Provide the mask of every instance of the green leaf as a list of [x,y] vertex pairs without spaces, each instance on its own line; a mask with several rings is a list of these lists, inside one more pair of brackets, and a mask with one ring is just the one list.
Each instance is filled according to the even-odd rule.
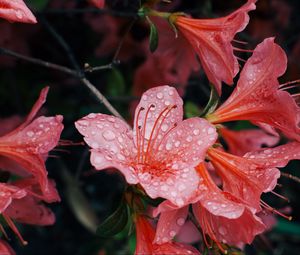
[[219,96],[215,88],[211,84],[211,91],[209,100],[205,108],[200,115],[202,117],[207,115],[213,112],[217,108],[219,101]]
[[149,48],[152,53],[157,49],[158,45],[159,38],[158,33],[158,31],[156,27],[152,21],[151,21],[149,17],[146,17],[147,20],[150,26],[150,30],[149,43]]
[[125,82],[124,78],[122,74],[119,70],[115,69],[112,69],[112,70],[109,74],[107,82],[108,86],[107,87],[107,94],[111,96],[117,96],[124,95],[125,93]]
[[201,115],[200,114],[200,110],[197,105],[192,102],[188,101],[187,101],[184,106],[185,112],[186,117],[189,118],[197,116]]
[[96,234],[101,237],[109,237],[113,236],[117,234],[124,229],[128,221],[128,210],[127,205],[123,200],[120,205],[116,210],[116,211],[111,214],[97,229]]
[[40,11],[44,9],[48,3],[50,1],[48,0],[31,0],[29,3],[29,5],[32,9],[36,11]]

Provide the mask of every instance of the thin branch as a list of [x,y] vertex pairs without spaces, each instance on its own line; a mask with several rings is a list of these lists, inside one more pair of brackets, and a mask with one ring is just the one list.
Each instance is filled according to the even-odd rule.
[[124,119],[118,112],[109,102],[105,97],[88,79],[84,77],[82,79],[82,74],[75,71],[66,67],[51,63],[43,60],[25,56],[7,49],[1,48],[0,49],[0,54],[3,54],[11,56],[20,59],[24,60],[28,62],[48,68],[54,69],[71,75],[79,79],[96,97],[99,101],[99,102],[103,103],[110,112],[117,117],[120,118],[126,122]]
[[105,14],[109,14],[114,16],[125,17],[137,17],[137,13],[133,12],[123,12],[114,10],[106,9],[91,8],[77,9],[76,8],[72,9],[56,9],[52,8],[54,9],[48,9],[44,11],[40,12],[40,14],[59,14],[74,15],[88,13]]
[[59,65],[49,62],[39,59],[26,56],[23,55],[7,49],[0,47],[0,54],[4,54],[10,56],[27,61],[28,62],[32,63],[52,69],[60,71],[74,76],[78,76],[77,72],[71,69],[64,66]]
[[81,69],[70,47],[66,42],[64,39],[55,29],[46,19],[42,17],[41,20],[46,27],[54,38],[56,39],[66,53],[72,65],[77,71],[78,73],[82,73]]

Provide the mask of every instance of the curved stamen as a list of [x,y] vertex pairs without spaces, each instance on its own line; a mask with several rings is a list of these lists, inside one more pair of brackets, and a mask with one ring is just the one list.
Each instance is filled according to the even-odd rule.
[[8,225],[17,236],[18,238],[22,244],[23,245],[27,245],[28,243],[28,242],[24,240],[14,223],[10,218],[10,217],[7,216],[3,213],[2,215],[5,220],[6,221]]
[[[160,130],[166,118],[171,111],[171,110],[176,108],[177,106],[175,105],[171,107],[167,107],[160,113],[153,126],[149,140],[149,141],[146,152],[146,160],[148,155],[150,156],[152,154],[150,153],[153,148],[154,148],[155,142],[159,134],[159,130]],[[159,124],[159,128],[158,126],[157,131],[155,137],[152,139],[154,133],[158,124]],[[161,117],[163,117],[160,123],[159,122],[159,121]],[[169,131],[164,135],[165,138]]]
[[144,160],[145,153],[144,149],[145,143],[145,138],[147,123],[148,116],[151,108],[155,108],[155,105],[153,104],[151,104],[147,110],[146,114],[145,114],[143,126],[142,133],[140,137],[141,141],[142,139],[141,148],[141,161],[143,164]]
[[140,114],[145,108],[141,107],[138,112],[137,116],[135,120],[136,132],[136,138],[137,154],[137,158],[139,163],[140,155],[140,143],[139,145],[140,140],[139,135],[140,137],[140,128],[141,128],[138,124],[138,122]]
[[288,198],[282,195],[277,193],[278,192],[272,191],[271,192],[271,193],[280,198],[284,200],[289,203],[290,202]]
[[273,213],[274,213],[290,221],[292,220],[292,216],[288,216],[280,212],[272,207],[262,200],[261,201],[261,206],[266,209]]
[[299,84],[300,83],[300,79],[292,81],[290,81],[279,85],[279,88],[286,87],[284,86],[295,84]]
[[234,42],[241,44],[246,45],[249,43],[247,42],[235,39],[233,39],[233,43]]
[[253,51],[254,50],[243,49],[235,47],[233,47],[233,50],[240,52],[245,52],[252,53]]

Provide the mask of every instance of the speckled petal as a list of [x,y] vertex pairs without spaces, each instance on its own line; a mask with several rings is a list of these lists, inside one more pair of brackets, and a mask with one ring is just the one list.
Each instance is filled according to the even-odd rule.
[[87,116],[77,121],[75,125],[77,129],[84,137],[85,142],[92,148],[91,153],[91,163],[98,171],[110,167],[114,167],[120,170],[124,175],[128,183],[137,183],[134,171],[130,166],[131,162],[135,160],[136,154],[136,150],[134,146],[132,132],[123,121],[115,117],[109,115],[92,113]]
[[156,230],[156,233],[154,241],[155,243],[159,244],[171,241],[179,231],[184,224],[188,214],[188,206],[187,206],[174,210],[173,210],[161,213],[159,219]]
[[152,142],[159,143],[169,131],[176,125],[182,121],[183,117],[183,102],[181,98],[175,88],[168,86],[158,86],[160,87],[155,87],[148,90],[144,93],[136,109],[135,113],[134,128],[134,133],[136,137],[137,130],[140,130],[141,138],[139,144],[136,144],[138,148],[141,147],[143,138],[145,139],[144,143],[145,143],[144,149],[146,149],[146,143],[147,145],[150,139]]

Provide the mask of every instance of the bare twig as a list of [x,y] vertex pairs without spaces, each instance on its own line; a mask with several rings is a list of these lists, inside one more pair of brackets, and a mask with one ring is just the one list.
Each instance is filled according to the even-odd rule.
[[10,56],[27,61],[28,62],[32,63],[52,69],[60,71],[71,75],[76,76],[78,75],[77,72],[71,69],[64,66],[59,65],[49,62],[39,59],[26,56],[4,48],[0,48],[0,54],[4,54]]
[[59,65],[55,64],[39,59],[25,56],[7,49],[1,48],[0,49],[0,54],[3,54],[11,56],[16,58],[21,59],[34,64],[53,69],[66,73],[75,77],[79,79],[96,97],[99,101],[99,102],[103,103],[110,112],[117,117],[120,118],[125,121],[124,119],[118,112],[109,102],[101,92],[85,77],[82,77],[82,73],[79,73],[72,69]]

